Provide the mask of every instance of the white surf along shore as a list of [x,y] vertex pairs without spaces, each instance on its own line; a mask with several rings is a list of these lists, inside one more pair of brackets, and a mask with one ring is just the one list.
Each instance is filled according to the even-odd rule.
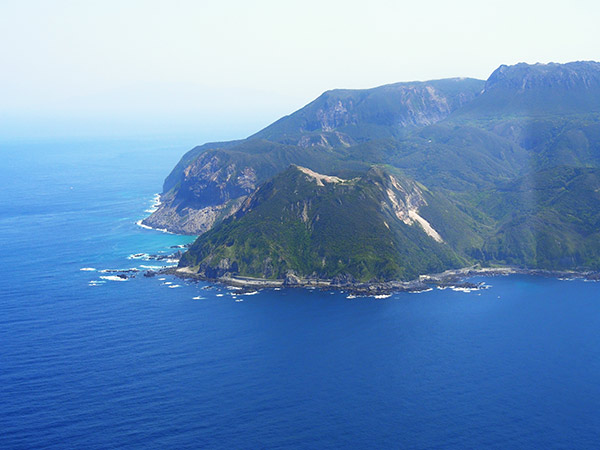
[[[242,287],[246,289],[261,288],[304,287],[308,288],[345,289],[350,291],[351,298],[357,295],[375,296],[375,298],[387,298],[393,292],[409,292],[416,293],[429,291],[433,288],[446,289],[467,293],[491,287],[485,283],[473,284],[464,280],[476,276],[491,276],[519,274],[526,274],[559,277],[570,279],[581,277],[585,278],[590,273],[574,271],[535,270],[512,267],[482,267],[478,265],[451,270],[435,274],[424,274],[413,280],[407,281],[392,281],[376,283],[352,283],[348,285],[339,285],[328,279],[294,277],[291,283],[286,279],[268,279],[240,276],[226,276],[215,279],[208,279],[197,274],[194,269],[187,267],[179,267],[175,265],[166,267],[148,266],[142,266],[143,269],[155,270],[182,278],[190,278],[216,282],[231,286]],[[442,241],[436,231],[428,227],[428,223],[420,218],[416,210],[410,210],[408,220],[419,223],[431,237],[438,241]],[[325,177],[303,168],[304,173],[310,176],[315,177],[318,183],[343,183],[347,181],[336,177]],[[151,214],[161,206],[160,194],[155,194],[150,208],[144,211]],[[164,229],[156,228],[143,224],[142,219],[135,223],[142,228],[173,234],[177,234]],[[128,259],[136,259],[149,260],[145,254],[130,255]],[[179,261],[169,260],[168,263],[175,263]],[[85,268],[81,270],[91,270]]]
[[[161,196],[159,193],[155,193],[151,202],[151,206],[143,212],[150,214],[155,213],[162,204],[161,200]],[[155,228],[147,225],[143,223],[145,217],[135,222],[138,226],[145,229],[158,231],[169,234],[175,234],[164,228]]]

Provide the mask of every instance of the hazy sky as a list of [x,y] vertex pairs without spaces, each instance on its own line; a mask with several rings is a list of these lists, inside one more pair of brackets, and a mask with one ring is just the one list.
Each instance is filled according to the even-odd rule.
[[506,0],[410,1],[365,0],[360,2],[315,0],[203,1],[62,1],[0,0],[0,136],[182,134],[214,138],[242,137],[295,110],[330,88],[365,88],[392,82],[462,76],[485,78],[500,64],[600,59],[600,2],[591,0],[549,1]]

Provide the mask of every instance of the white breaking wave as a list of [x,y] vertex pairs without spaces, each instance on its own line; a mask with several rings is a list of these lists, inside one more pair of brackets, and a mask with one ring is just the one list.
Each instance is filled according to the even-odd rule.
[[182,286],[180,285],[177,284],[168,286],[170,288],[178,288]]
[[195,300],[200,300],[204,299],[204,297],[198,296],[192,298]]
[[145,229],[163,232],[169,234],[174,234],[165,229],[158,228],[154,228],[150,226],[146,225],[142,223],[143,219],[141,219],[137,221],[136,224],[137,225]]
[[149,255],[145,253],[136,253],[138,254],[133,254],[129,255],[127,259],[134,259],[149,260]]
[[156,193],[158,194],[154,194],[154,196],[151,202],[151,206],[144,212],[148,213],[153,213],[158,210],[161,204],[160,198],[160,194]]
[[95,268],[87,267],[83,267],[85,268],[80,268],[80,271],[96,271],[96,269]]
[[139,269],[138,269],[134,267],[133,268],[121,269],[104,269],[98,271],[102,273],[107,273],[126,272],[139,272]]
[[426,289],[418,291],[410,291],[407,293],[414,294],[419,294],[427,292],[433,291],[433,288],[430,288]]
[[105,280],[114,281],[127,281],[127,279],[126,278],[122,278],[117,276],[101,276],[100,278]]
[[470,293],[471,292],[477,290],[477,289],[468,288],[462,287],[451,287],[452,290],[458,292]]

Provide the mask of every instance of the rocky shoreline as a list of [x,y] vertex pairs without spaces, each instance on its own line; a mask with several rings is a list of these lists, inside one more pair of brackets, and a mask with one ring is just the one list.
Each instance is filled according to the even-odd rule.
[[[348,275],[343,275],[330,279],[324,279],[316,276],[306,277],[301,277],[292,272],[288,273],[284,279],[272,279],[238,276],[227,273],[221,276],[209,277],[200,274],[187,267],[167,267],[157,270],[150,269],[143,271],[143,276],[148,278],[160,275],[170,275],[184,279],[217,283],[240,288],[245,291],[251,291],[264,288],[316,288],[324,290],[342,290],[358,296],[385,296],[398,292],[421,292],[436,288],[443,289],[450,288],[469,292],[489,288],[484,282],[474,283],[464,280],[477,276],[504,276],[516,274],[556,278],[564,280],[581,279],[588,281],[600,281],[600,271],[553,270],[520,268],[514,267],[482,267],[477,265],[472,267],[450,270],[441,273],[420,275],[417,279],[406,281],[360,282]],[[172,253],[151,255],[142,253],[130,255],[127,259],[140,259],[160,262],[177,263],[190,244],[172,246],[176,251]],[[123,279],[134,278],[139,269],[129,269],[127,270],[105,270]]]
[[[370,296],[387,295],[398,292],[422,292],[436,287],[445,288],[456,288],[470,291],[488,288],[484,283],[470,283],[463,279],[475,275],[471,270],[463,274],[463,270],[449,271],[442,274],[426,275],[414,280],[408,281],[359,282],[348,276],[342,276],[331,279],[324,279],[316,277],[300,277],[292,273],[288,273],[285,279],[266,279],[238,276],[224,276],[217,278],[208,278],[193,272],[186,268],[167,268],[160,273],[176,276],[180,278],[219,283],[248,290],[264,288],[316,288],[324,290],[341,290],[359,296]],[[506,269],[499,269],[493,272],[486,271],[486,275],[507,275],[513,272]]]
[[[140,271],[143,276],[148,278],[161,275],[171,275],[183,279],[222,284],[239,288],[246,292],[266,288],[306,288],[344,291],[356,296],[387,296],[393,293],[404,292],[423,292],[434,288],[459,290],[467,292],[489,288],[484,282],[473,283],[465,280],[477,276],[504,276],[518,274],[556,278],[564,280],[581,279],[587,281],[600,281],[600,271],[547,270],[510,267],[487,267],[475,266],[446,271],[441,273],[421,275],[416,279],[408,281],[361,282],[348,275],[327,279],[316,277],[301,277],[292,272],[288,273],[284,279],[272,279],[237,276],[227,273],[218,277],[206,277],[186,267],[171,266],[155,270],[125,269],[105,269],[101,271],[112,274],[124,280],[136,277]],[[128,259],[138,259],[161,262],[176,263],[190,244],[172,246],[174,253],[150,255],[142,253],[130,255]]]
[[489,288],[484,282],[475,283],[464,280],[477,276],[504,276],[516,274],[542,276],[563,279],[583,279],[589,281],[600,281],[600,272],[584,271],[560,271],[506,267],[487,268],[474,266],[455,270],[450,270],[437,274],[422,275],[417,279],[409,281],[367,282],[358,282],[349,277],[337,277],[333,279],[323,279],[316,277],[302,278],[290,272],[285,279],[266,279],[238,276],[224,276],[217,278],[208,278],[192,271],[187,268],[167,268],[156,273],[172,275],[180,278],[217,283],[238,287],[247,290],[253,290],[263,288],[317,288],[325,290],[342,290],[355,295],[370,296],[387,295],[398,292],[421,292],[435,288],[445,289],[450,288],[457,290],[471,291]]

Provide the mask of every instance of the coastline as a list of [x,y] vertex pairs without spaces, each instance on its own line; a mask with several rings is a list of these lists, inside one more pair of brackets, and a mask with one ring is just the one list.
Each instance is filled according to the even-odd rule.
[[511,268],[488,269],[475,273],[473,268],[457,269],[438,274],[423,275],[416,279],[407,281],[392,280],[383,282],[361,282],[349,281],[342,279],[326,279],[315,277],[299,277],[291,273],[284,279],[269,279],[239,276],[225,276],[217,278],[208,278],[195,273],[187,268],[172,267],[160,272],[181,278],[222,284],[247,289],[270,288],[316,288],[326,290],[342,290],[355,295],[386,295],[398,292],[421,292],[429,290],[434,287],[447,288],[456,288],[468,290],[475,290],[488,288],[484,283],[472,283],[464,281],[466,278],[481,274],[492,275],[509,275],[514,273]]
[[141,219],[135,222],[135,224],[141,228],[150,230],[159,231],[168,234],[177,234],[172,232],[167,230],[168,229],[155,228],[145,224],[142,222],[146,219]]
[[[161,197],[161,193],[155,193],[152,200],[151,205],[148,209],[143,212],[147,213],[152,214],[157,211],[162,204]],[[177,234],[172,232],[165,228],[156,228],[148,225],[144,223],[150,216],[148,216],[135,222],[136,225],[144,229],[158,231],[169,234]]]
[[[470,291],[489,288],[483,283],[473,283],[465,280],[478,276],[488,276],[529,275],[555,278],[565,280],[582,279],[588,281],[600,281],[600,272],[589,270],[564,270],[532,269],[506,266],[487,267],[473,266],[448,270],[440,273],[424,274],[415,279],[407,281],[392,280],[381,282],[358,282],[348,277],[343,276],[332,279],[325,279],[317,277],[301,277],[291,272],[283,279],[269,279],[253,277],[228,275],[215,278],[206,277],[186,267],[171,266],[155,271],[151,269],[145,272],[144,276],[150,277],[161,274],[172,275],[182,279],[194,280],[227,285],[250,291],[256,289],[305,288],[329,290],[343,290],[358,295],[383,296],[398,292],[423,292],[435,288],[444,289],[449,288]],[[145,219],[141,219],[135,223],[142,228],[170,234],[179,234],[165,229],[152,227],[143,223]],[[155,194],[152,206],[147,212],[154,212],[161,205],[160,194]]]
[[487,276],[530,275],[556,278],[565,280],[582,279],[589,281],[600,281],[600,273],[592,271],[567,271],[536,269],[529,269],[510,267],[483,267],[473,266],[459,269],[449,270],[441,273],[421,275],[418,279],[407,281],[363,282],[344,281],[337,279],[323,279],[315,277],[303,278],[290,273],[285,279],[268,279],[238,276],[225,276],[217,278],[208,278],[195,273],[187,268],[181,268],[175,267],[162,270],[160,274],[168,274],[181,278],[216,283],[248,289],[271,288],[318,288],[326,290],[342,290],[359,295],[385,295],[398,292],[421,292],[436,288],[442,289],[449,288],[471,291],[489,288],[482,282],[476,284],[465,280],[477,276]]

